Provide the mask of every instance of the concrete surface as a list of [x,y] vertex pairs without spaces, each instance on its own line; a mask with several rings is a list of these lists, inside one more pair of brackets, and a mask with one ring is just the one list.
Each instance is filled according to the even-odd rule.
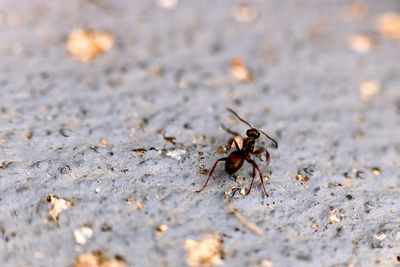
[[[100,250],[110,257],[121,255],[129,266],[186,266],[185,239],[199,240],[209,233],[219,233],[223,236],[224,266],[399,266],[400,246],[400,169],[400,42],[383,36],[376,28],[376,19],[385,12],[400,12],[400,2],[395,0],[362,1],[368,8],[362,18],[351,20],[344,15],[345,7],[354,2],[305,0],[291,1],[181,1],[172,9],[163,8],[155,1],[112,1],[98,0],[76,1],[21,1],[1,0],[0,5],[0,164],[0,266],[73,266],[75,258],[83,252]],[[225,144],[230,135],[220,128],[220,123],[243,134],[247,128],[227,113],[225,107],[230,107],[278,140],[279,150],[270,149],[272,159],[268,167],[259,161],[263,174],[271,176],[266,186],[271,197],[263,198],[259,183],[246,198],[237,193],[231,202],[246,218],[264,231],[262,236],[256,235],[229,212],[224,202],[224,191],[238,185],[219,167],[208,187],[200,194],[193,193],[206,181],[208,171],[216,159],[222,156],[216,152],[217,147]],[[89,64],[73,59],[66,51],[65,44],[69,32],[78,27],[108,31],[117,41],[111,50]],[[232,78],[230,62],[235,57],[243,57],[254,75],[253,80],[245,84]],[[358,53],[349,49],[346,40],[350,34],[369,34],[376,43],[368,53]],[[56,222],[50,218],[46,197],[54,195],[72,202],[72,207],[61,212]],[[254,21],[240,23],[231,12],[239,3],[248,3],[257,12]],[[382,88],[367,102],[360,97],[359,83],[376,79]],[[93,236],[79,245],[72,232],[85,225],[93,230]],[[251,167],[247,164],[236,175],[248,185]],[[295,180],[298,172],[307,174],[311,180],[302,183]],[[339,222],[330,225],[330,214],[339,214]],[[163,234],[157,234],[156,228],[164,224],[169,227]],[[176,145],[164,139],[162,135],[176,138]],[[160,75],[153,75],[150,69],[160,68]]]

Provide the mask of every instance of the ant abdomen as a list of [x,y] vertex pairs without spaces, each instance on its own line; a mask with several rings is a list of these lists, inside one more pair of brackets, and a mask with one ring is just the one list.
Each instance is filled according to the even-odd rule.
[[225,169],[227,173],[231,175],[239,170],[243,164],[244,160],[244,158],[241,152],[239,151],[232,151],[234,152],[230,153],[225,163]]

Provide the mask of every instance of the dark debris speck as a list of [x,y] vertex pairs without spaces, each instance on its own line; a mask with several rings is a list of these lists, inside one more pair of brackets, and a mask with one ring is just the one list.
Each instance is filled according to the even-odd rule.
[[346,198],[349,200],[352,200],[353,198],[353,196],[349,194],[347,196],[346,194]]

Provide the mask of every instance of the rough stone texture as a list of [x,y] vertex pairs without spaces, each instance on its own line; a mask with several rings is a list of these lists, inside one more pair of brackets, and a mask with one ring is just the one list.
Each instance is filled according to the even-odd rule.
[[[400,2],[395,0],[363,1],[369,8],[364,17],[358,20],[347,20],[342,10],[351,1],[282,1],[274,0],[249,2],[257,11],[257,18],[251,23],[237,22],[231,12],[238,1],[182,1],[172,10],[160,7],[156,1],[107,1],[103,0],[21,1],[1,0],[0,5],[0,163],[0,256],[1,266],[72,266],[75,258],[83,252],[101,250],[111,257],[121,255],[129,266],[185,266],[185,239],[201,239],[208,231],[223,234],[224,266],[300,266],[396,266],[400,252],[400,170],[400,42],[384,37],[376,28],[377,17],[387,11],[400,11]],[[201,194],[193,193],[205,182],[207,175],[201,164],[209,170],[215,160],[222,156],[215,151],[231,136],[219,127],[221,123],[244,134],[246,128],[226,112],[225,107],[230,107],[279,141],[279,150],[270,149],[271,159],[269,166],[259,162],[263,173],[270,176],[267,187],[271,197],[263,198],[259,183],[247,197],[236,195],[231,201],[247,219],[257,224],[265,233],[261,236],[255,235],[227,210],[223,197],[225,190],[238,185],[219,166],[215,173],[215,178]],[[67,34],[77,27],[106,30],[116,37],[116,46],[91,64],[85,64],[71,58],[65,50]],[[369,34],[376,40],[376,46],[370,53],[360,54],[349,49],[346,43],[347,36],[357,33]],[[230,59],[241,56],[253,71],[254,80],[248,83],[236,82],[230,75]],[[73,207],[60,213],[58,223],[49,219],[47,195],[53,195],[73,201]],[[368,103],[362,101],[358,87],[363,80],[379,80],[382,86],[381,92]],[[89,225],[95,234],[83,246],[76,243],[73,230]],[[344,215],[343,221],[329,225],[330,210],[336,210]],[[296,173],[306,167],[311,180],[301,183],[295,180]],[[249,181],[252,166],[246,164],[236,175]],[[154,77],[149,70],[156,65],[164,71],[160,77]],[[156,235],[156,227],[167,224],[169,229],[162,235]],[[167,152],[185,150],[180,159],[172,158]],[[176,145],[165,141],[163,135],[176,137]],[[193,137],[206,136],[204,142],[193,143]],[[381,174],[373,174],[373,167],[380,167]],[[139,148],[148,149],[143,155],[134,150]],[[129,206],[126,200],[133,197],[136,203]],[[141,129],[136,127],[142,120],[146,122]],[[136,208],[138,202],[143,202],[143,209]],[[109,145],[101,145],[102,138],[108,141]]]

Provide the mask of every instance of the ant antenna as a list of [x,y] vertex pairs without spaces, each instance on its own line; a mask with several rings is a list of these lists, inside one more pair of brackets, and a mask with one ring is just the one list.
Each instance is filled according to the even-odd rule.
[[261,130],[257,130],[259,131],[263,134],[273,143],[275,148],[277,149],[278,147],[278,142],[274,139],[269,136],[264,132]]
[[[278,142],[274,139],[272,138],[263,131],[258,129],[255,129],[265,135],[274,145],[275,148],[278,148]],[[253,128],[250,124],[239,116],[236,112],[229,108],[227,108],[228,111],[232,113],[241,121],[246,124],[251,128]]]
[[239,120],[246,124],[251,128],[253,128],[248,122],[243,119],[235,112],[231,109],[229,108],[227,108],[227,110],[234,114]]

